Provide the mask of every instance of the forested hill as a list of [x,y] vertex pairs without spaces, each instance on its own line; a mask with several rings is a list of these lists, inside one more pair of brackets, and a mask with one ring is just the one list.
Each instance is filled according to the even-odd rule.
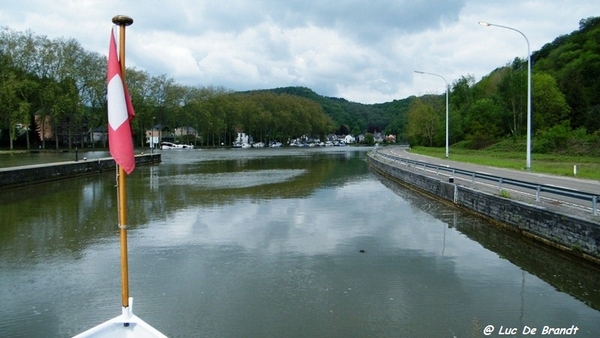
[[[599,144],[600,135],[600,16],[581,19],[579,29],[568,34],[560,36],[537,51],[532,51],[532,76],[533,136],[538,138],[534,151],[552,151],[556,149],[569,149],[567,142],[573,143],[573,137],[579,137],[578,143]],[[450,142],[470,141],[478,147],[487,145],[506,138],[521,139],[526,135],[527,115],[527,59],[516,58],[511,62],[500,66],[478,81],[468,74],[453,80],[450,86]],[[413,96],[385,103],[369,105],[351,102],[344,99],[320,96],[308,88],[300,87],[275,88],[268,91],[301,96],[318,102],[340,127],[339,133],[349,133],[382,131],[397,135],[413,144],[441,146],[444,140],[444,126],[445,120],[444,95]]]
[[276,94],[285,94],[303,97],[314,101],[321,105],[327,115],[331,116],[334,121],[339,125],[338,134],[352,134],[357,135],[366,131],[371,133],[378,132],[384,132],[397,135],[402,134],[405,123],[404,115],[412,97],[381,104],[365,104],[352,102],[342,98],[338,98],[322,96],[310,89],[305,87],[282,87],[272,89],[252,91],[249,92],[259,92],[263,91],[272,92]]
[[600,130],[600,17],[595,17],[580,20],[580,29],[569,34],[557,37],[554,41],[545,45],[538,51],[532,53],[533,72],[546,72],[554,77],[560,90],[565,96],[567,103],[571,109],[570,120],[574,128],[584,127],[591,132]]

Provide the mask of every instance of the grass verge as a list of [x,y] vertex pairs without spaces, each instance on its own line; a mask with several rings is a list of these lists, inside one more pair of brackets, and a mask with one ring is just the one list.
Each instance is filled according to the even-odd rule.
[[[595,156],[573,156],[554,154],[539,154],[533,153],[531,161],[531,171],[540,173],[597,180],[600,180],[600,158]],[[450,148],[449,155],[450,160],[481,165],[519,170],[525,170],[526,160],[526,153],[494,149],[488,149],[476,150],[460,148]],[[445,158],[445,148],[434,148],[417,146],[411,149],[411,152],[438,158]],[[575,175],[574,166],[578,167]]]

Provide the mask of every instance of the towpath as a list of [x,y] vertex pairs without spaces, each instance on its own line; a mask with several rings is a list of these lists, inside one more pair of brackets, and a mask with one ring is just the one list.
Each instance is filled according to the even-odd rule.
[[[402,147],[378,147],[377,152],[395,157],[448,168],[452,168],[514,180],[553,187],[561,188],[594,195],[600,195],[600,181],[550,175],[546,174],[478,165],[455,161],[451,159],[441,159],[412,153],[409,149]],[[567,197],[549,193],[540,193],[541,199],[536,202],[536,190],[523,188],[506,184],[499,186],[499,182],[491,182],[487,180],[474,179],[470,176],[454,174],[448,171],[438,170],[418,166],[404,166],[413,170],[417,170],[427,175],[437,176],[447,181],[452,178],[457,183],[488,192],[499,194],[503,189],[506,195],[527,202],[547,207],[554,210],[558,209],[569,214],[599,220],[600,210],[596,210],[597,215],[593,215],[593,201]],[[598,200],[596,209],[600,208],[600,200]],[[392,165],[403,165],[399,162]]]

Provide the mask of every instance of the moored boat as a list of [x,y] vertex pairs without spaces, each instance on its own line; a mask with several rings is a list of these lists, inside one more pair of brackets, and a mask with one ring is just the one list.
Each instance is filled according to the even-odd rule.
[[242,148],[244,149],[251,148],[251,145],[247,143],[243,142],[242,143],[238,142],[237,142],[233,144],[233,148]]
[[180,144],[169,142],[162,142],[161,144],[161,148],[162,150],[175,149],[194,149],[194,146],[189,144]]

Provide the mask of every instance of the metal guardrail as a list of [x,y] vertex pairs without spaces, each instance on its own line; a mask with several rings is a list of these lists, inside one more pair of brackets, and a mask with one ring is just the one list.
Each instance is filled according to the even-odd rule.
[[454,176],[458,174],[471,177],[473,185],[476,179],[486,180],[498,183],[498,188],[501,193],[503,185],[510,185],[535,191],[536,201],[540,201],[542,192],[545,192],[560,196],[573,198],[586,201],[591,201],[591,206],[593,215],[598,216],[598,203],[600,196],[594,194],[571,189],[539,184],[503,177],[465,170],[457,168],[407,159],[379,152],[375,148],[373,152],[380,156],[407,166],[422,167],[424,170],[429,168],[435,170],[436,174],[442,171],[449,172]]

